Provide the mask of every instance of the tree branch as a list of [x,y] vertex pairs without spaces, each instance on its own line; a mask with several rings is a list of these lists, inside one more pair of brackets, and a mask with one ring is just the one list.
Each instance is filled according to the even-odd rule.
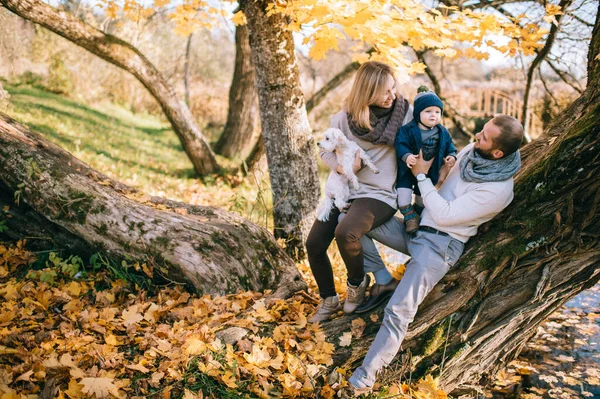
[[575,86],[573,82],[577,82],[578,85],[578,83],[574,78],[572,83],[571,81],[570,83],[567,77],[568,75],[570,78],[570,75],[561,70],[547,57],[545,61],[551,68],[564,82],[570,86],[580,94],[584,93],[583,92],[583,89],[579,87]]
[[414,50],[418,60],[426,66],[425,72],[432,83],[434,87],[436,93],[444,103],[444,107],[448,116],[450,117],[458,132],[465,136],[470,140],[474,138],[474,135],[468,132],[461,120],[459,118],[458,113],[447,100],[442,94],[441,86],[435,74],[426,61],[424,55],[428,51],[418,51]]
[[[361,63],[353,62],[348,65],[328,82],[307,101],[306,106],[307,113],[309,113],[324,100],[327,94],[339,86],[355,72],[359,69]],[[365,53],[370,54],[374,52],[374,48],[371,48]]]
[[[537,55],[536,56],[530,65],[527,75],[527,81],[523,100],[522,117],[521,123],[525,128],[525,135],[527,142],[532,141],[527,130],[528,120],[528,116],[527,112],[529,104],[529,100],[533,78],[535,72],[543,60],[547,57],[551,50],[558,32],[563,15],[560,14],[556,16],[556,24],[552,24],[547,39],[542,49],[536,51]],[[563,10],[571,4],[572,0],[560,0],[559,7]]]

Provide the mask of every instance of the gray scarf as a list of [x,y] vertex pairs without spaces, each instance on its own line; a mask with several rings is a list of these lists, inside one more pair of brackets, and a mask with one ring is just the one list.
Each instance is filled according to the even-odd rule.
[[360,127],[357,122],[353,120],[352,116],[348,113],[347,117],[350,130],[355,137],[375,144],[383,144],[393,146],[395,139],[410,105],[406,99],[398,97],[394,102],[390,109],[386,109],[373,106],[369,106],[371,130]]
[[485,159],[472,147],[469,152],[464,155],[460,162],[460,167],[461,177],[464,181],[477,183],[503,181],[507,180],[516,174],[520,167],[521,163],[520,152],[518,151],[503,158],[496,160]]

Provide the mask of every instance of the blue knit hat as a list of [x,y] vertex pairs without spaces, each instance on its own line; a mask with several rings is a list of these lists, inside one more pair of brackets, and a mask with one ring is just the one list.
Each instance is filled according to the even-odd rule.
[[433,106],[439,107],[442,113],[443,113],[444,106],[441,100],[434,92],[428,91],[423,91],[418,93],[414,100],[414,107],[413,116],[416,121],[420,123],[420,113],[428,107]]

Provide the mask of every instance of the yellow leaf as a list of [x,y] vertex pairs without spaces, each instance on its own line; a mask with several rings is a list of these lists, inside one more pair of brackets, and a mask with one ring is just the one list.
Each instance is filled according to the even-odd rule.
[[97,399],[106,398],[109,396],[109,393],[116,393],[117,389],[113,382],[114,378],[91,378],[83,378],[79,383],[83,385],[82,392],[91,395],[95,395]]
[[159,308],[159,306],[154,303],[151,303],[151,304],[148,308],[144,314],[144,319],[149,322],[152,323],[156,322],[157,312]]
[[70,283],[64,286],[64,290],[72,296],[79,297],[82,291],[82,285],[79,283],[75,281],[71,281]]
[[33,370],[31,370],[21,375],[16,379],[15,378],[15,382],[20,381],[31,381],[31,379],[30,378],[33,373]]
[[76,399],[83,398],[84,396],[82,392],[82,390],[83,386],[76,381],[75,379],[71,379],[68,384],[68,388],[65,392],[65,393],[68,397],[72,399]]
[[363,332],[366,327],[366,322],[361,318],[357,318],[353,320],[352,319],[351,327],[351,331],[352,335],[354,338],[358,338],[362,336]]
[[138,307],[137,305],[133,305],[128,308],[128,309],[123,311],[121,318],[123,319],[123,324],[125,327],[129,327],[130,325],[135,324],[142,320],[143,320],[143,316],[139,313],[138,312]]
[[233,389],[238,387],[235,380],[235,376],[232,373],[231,371],[226,371],[221,377],[222,382],[228,387]]
[[244,13],[240,11],[236,12],[231,18],[231,21],[237,26],[244,25],[248,22]]
[[140,364],[136,364],[132,365],[125,365],[126,368],[133,370],[139,371],[143,373],[147,373],[151,371],[150,370]]
[[190,339],[187,339],[184,345],[185,349],[185,352],[190,355],[198,355],[203,353],[206,351],[207,347],[206,343],[198,339],[194,338]]
[[339,337],[340,342],[339,346],[344,347],[350,346],[352,338],[352,333],[350,332],[344,332],[340,338]]

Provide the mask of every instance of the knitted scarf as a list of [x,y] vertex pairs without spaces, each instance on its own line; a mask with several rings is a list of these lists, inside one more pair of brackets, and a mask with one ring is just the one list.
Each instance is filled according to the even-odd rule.
[[376,144],[384,144],[393,146],[396,136],[409,109],[409,104],[407,100],[399,96],[389,109],[382,108],[374,106],[369,107],[371,130],[360,127],[350,114],[347,115],[349,127],[354,136],[360,139]]
[[461,177],[464,181],[477,183],[501,181],[507,180],[516,174],[520,167],[521,163],[520,152],[518,151],[501,159],[495,160],[485,159],[472,147],[469,152],[463,156],[460,162],[460,167]]

